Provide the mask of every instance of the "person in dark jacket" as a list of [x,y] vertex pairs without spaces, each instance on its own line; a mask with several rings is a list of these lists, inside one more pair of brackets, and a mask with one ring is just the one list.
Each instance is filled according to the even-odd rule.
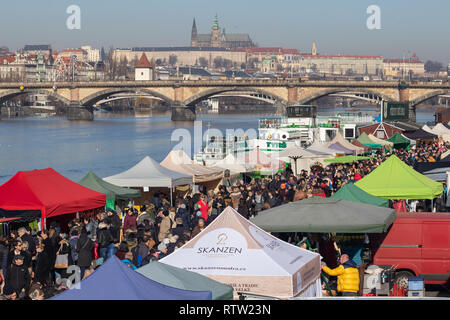
[[109,225],[109,230],[114,239],[114,243],[118,243],[120,240],[120,230],[122,226],[122,222],[116,212],[109,209],[107,213],[107,221]]
[[24,257],[24,265],[27,269],[31,266],[31,256],[29,253],[22,249],[22,241],[18,240],[16,240],[13,244],[13,249],[8,253],[7,260],[7,268],[9,268],[13,262],[14,257],[18,255],[20,255]]
[[0,274],[3,278],[6,273],[6,272],[8,265],[8,256],[9,252],[8,247],[8,240],[6,237],[2,237],[1,239],[0,237]]
[[18,234],[21,240],[24,241],[28,242],[28,251],[33,257],[36,253],[36,248],[35,243],[33,237],[29,234],[27,233],[27,229],[24,227],[22,227],[18,229]]
[[119,246],[118,249],[115,254],[120,260],[124,260],[126,255],[129,251],[128,243],[126,241],[122,241]]
[[44,286],[48,285],[47,284],[47,281],[50,275],[50,260],[47,254],[44,250],[45,244],[41,244],[36,247],[36,263],[35,268],[33,272],[33,277],[35,281]]
[[11,287],[16,293],[20,299],[28,295],[28,290],[31,282],[31,278],[27,268],[24,264],[24,256],[20,255],[16,255],[11,266],[8,269],[5,280],[5,284]]
[[246,199],[242,198],[239,199],[238,213],[240,213],[244,218],[248,219],[249,217],[249,210]]
[[92,250],[95,245],[93,241],[89,238],[87,230],[84,227],[81,231],[80,239],[79,238],[75,248],[78,254],[78,259],[77,264],[80,268],[81,273],[80,274],[80,279],[83,279],[85,272],[91,265],[93,259],[92,254]]
[[113,237],[108,229],[106,222],[101,222],[99,225],[97,233],[97,240],[99,251],[99,256],[105,260],[103,261],[106,261],[108,253],[108,247],[114,242],[114,238]]
[[180,218],[182,219],[182,222],[184,229],[189,230],[191,226],[190,219],[190,215],[188,211],[184,208],[183,207],[183,202],[180,200],[178,200],[177,203],[177,207],[175,217],[175,219]]

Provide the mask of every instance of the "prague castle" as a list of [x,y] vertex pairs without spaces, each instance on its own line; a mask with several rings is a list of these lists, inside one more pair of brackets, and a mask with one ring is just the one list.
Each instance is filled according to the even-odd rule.
[[254,45],[248,34],[227,34],[224,29],[220,30],[217,16],[216,14],[214,21],[210,34],[197,34],[197,28],[196,23],[194,17],[193,24],[191,34],[191,47],[219,47],[233,49],[238,48],[242,48],[253,47]]

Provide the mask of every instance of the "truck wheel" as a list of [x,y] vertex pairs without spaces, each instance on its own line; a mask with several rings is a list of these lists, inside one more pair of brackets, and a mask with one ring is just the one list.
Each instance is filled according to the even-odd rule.
[[396,273],[394,281],[396,282],[399,287],[403,287],[406,289],[408,289],[408,278],[414,277],[414,274],[408,271],[401,271]]

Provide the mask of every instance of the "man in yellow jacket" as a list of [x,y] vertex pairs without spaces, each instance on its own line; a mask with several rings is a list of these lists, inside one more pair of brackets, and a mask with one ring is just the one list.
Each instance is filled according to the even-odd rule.
[[326,266],[322,266],[322,270],[331,276],[337,276],[338,278],[337,290],[344,296],[356,296],[359,289],[359,285],[360,281],[359,276],[359,271],[356,264],[351,260],[347,254],[343,254],[340,258],[341,265],[335,269],[331,269]]

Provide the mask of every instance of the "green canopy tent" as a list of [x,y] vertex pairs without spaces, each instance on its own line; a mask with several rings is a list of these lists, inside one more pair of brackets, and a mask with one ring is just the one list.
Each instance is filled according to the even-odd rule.
[[381,233],[386,232],[395,219],[396,214],[394,209],[384,208],[377,206],[337,199],[318,197],[313,197],[289,203],[260,212],[256,217],[250,219],[250,221],[267,232],[302,232],[325,233]]
[[397,132],[395,134],[390,137],[387,141],[394,143],[394,148],[397,149],[407,149],[410,145],[410,140],[407,139]]
[[138,190],[121,187],[112,184],[105,181],[93,173],[94,172],[89,171],[78,183],[81,185],[90,189],[106,195],[107,204],[107,208],[114,210],[114,203],[116,199],[125,200],[136,198],[141,196],[141,192]]
[[179,268],[163,263],[156,261],[154,261],[136,270],[138,272],[150,279],[165,285],[168,286],[180,289],[194,291],[212,291],[212,300],[233,300],[233,287],[221,283],[200,274]]
[[358,141],[364,145],[368,146],[372,148],[378,149],[382,147],[381,144],[379,144],[370,139],[368,135],[364,132],[357,138],[357,142]]
[[349,156],[339,157],[328,159],[324,159],[325,162],[336,163],[351,163],[357,161],[372,159],[372,157],[364,156],[355,156],[351,155]]
[[405,163],[396,156],[392,155],[373,171],[362,179],[355,183],[355,185],[371,195],[387,199],[433,199],[443,194],[443,187],[442,183],[437,182],[419,173]]
[[331,196],[331,198],[344,200],[375,205],[381,207],[389,207],[389,200],[373,196],[362,190],[356,186],[352,183],[347,183],[340,188],[336,193]]

